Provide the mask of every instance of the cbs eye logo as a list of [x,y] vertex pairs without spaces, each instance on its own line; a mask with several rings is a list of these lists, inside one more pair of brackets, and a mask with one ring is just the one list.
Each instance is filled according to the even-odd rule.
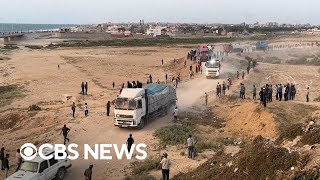
[[21,150],[20,153],[21,157],[25,160],[31,160],[35,158],[37,154],[37,149],[35,145],[30,143],[25,143],[27,144],[23,144],[20,149]]

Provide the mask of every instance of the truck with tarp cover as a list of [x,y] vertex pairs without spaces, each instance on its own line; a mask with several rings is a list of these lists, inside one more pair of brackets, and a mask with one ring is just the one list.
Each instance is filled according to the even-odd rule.
[[161,84],[148,84],[143,88],[124,88],[121,93],[115,101],[114,118],[114,125],[120,127],[136,127],[141,130],[147,122],[154,117],[165,116],[170,108],[170,106],[175,104],[177,98],[176,95],[176,91],[171,85]]

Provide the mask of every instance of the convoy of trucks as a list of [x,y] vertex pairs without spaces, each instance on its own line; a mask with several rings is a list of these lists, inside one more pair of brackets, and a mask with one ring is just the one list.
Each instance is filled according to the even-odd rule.
[[196,53],[197,56],[199,61],[204,62],[205,62],[211,59],[211,58],[213,54],[213,47],[208,45],[201,45],[197,48]]
[[221,65],[219,60],[213,59],[210,60],[205,63],[206,71],[205,69],[206,75],[206,77],[209,78],[215,78],[219,77],[220,73],[220,69]]
[[161,84],[149,84],[142,88],[124,88],[120,94],[115,101],[114,118],[114,125],[120,127],[135,127],[139,129],[143,128],[147,122],[149,120],[154,117],[166,115],[171,105],[175,105],[177,98],[176,91],[171,85]]

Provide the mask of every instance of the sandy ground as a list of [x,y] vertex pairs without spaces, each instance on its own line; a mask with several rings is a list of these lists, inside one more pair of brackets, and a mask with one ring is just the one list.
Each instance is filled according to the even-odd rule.
[[[136,143],[144,143],[148,145],[148,151],[150,155],[159,153],[153,151],[153,147],[157,142],[152,135],[155,129],[171,124],[171,116],[159,119],[146,126],[143,130],[123,129],[114,127],[112,117],[105,116],[105,103],[109,100],[113,100],[119,92],[119,86],[129,80],[139,80],[146,83],[148,77],[151,72],[154,82],[158,79],[163,83],[166,72],[170,79],[180,73],[182,74],[182,82],[177,89],[178,101],[178,106],[182,111],[196,104],[204,93],[213,90],[217,82],[222,80],[206,79],[204,74],[196,76],[193,80],[185,82],[188,76],[188,69],[191,62],[187,61],[188,65],[183,67],[184,60],[180,59],[173,63],[174,58],[178,59],[184,56],[190,49],[180,48],[101,48],[79,49],[40,50],[22,49],[5,54],[12,59],[1,63],[1,67],[7,75],[0,80],[2,84],[16,84],[23,85],[25,97],[16,100],[9,105],[1,108],[3,121],[8,118],[13,118],[11,114],[19,114],[15,125],[7,124],[8,128],[1,131],[1,135],[5,140],[1,143],[13,154],[14,149],[27,142],[38,144],[46,142],[55,143],[62,143],[63,139],[59,134],[60,129],[65,123],[71,129],[70,136],[71,142],[81,145],[103,143],[122,144],[126,142],[128,134],[132,133]],[[89,164],[94,164],[94,179],[122,179],[125,173],[124,168],[131,162],[126,160],[99,161],[79,159],[73,162],[73,166],[67,174],[66,179],[82,179],[83,171]],[[188,164],[188,160],[180,156],[180,151],[175,156],[172,151],[172,160],[178,159],[178,163],[172,167],[172,174],[183,172],[202,163],[205,159]],[[44,110],[37,113],[30,113],[25,110],[30,104],[39,104]],[[81,81],[89,83],[89,94],[85,96],[79,94]],[[85,118],[81,107],[85,101],[89,104],[89,116]],[[70,108],[73,101],[77,104],[76,118],[72,120]],[[64,95],[70,95],[73,97],[67,102]],[[116,87],[112,89],[112,82],[116,82]],[[161,65],[161,59],[164,59],[164,65]],[[225,71],[236,71],[230,68]],[[187,168],[180,164],[186,164]]]
[[[6,128],[1,129],[0,134],[3,140],[0,145],[6,147],[11,154],[24,143],[29,142],[39,145],[45,142],[56,143],[62,143],[63,139],[59,132],[64,123],[71,129],[70,136],[71,142],[81,145],[85,144],[110,143],[119,145],[126,142],[128,134],[132,133],[136,143],[144,143],[148,145],[148,155],[156,155],[160,154],[152,148],[159,143],[153,138],[153,133],[157,128],[170,125],[172,117],[170,116],[158,119],[147,125],[143,130],[123,129],[114,127],[112,117],[105,116],[105,105],[108,100],[113,100],[119,92],[119,86],[128,81],[138,80],[145,83],[151,72],[154,81],[164,81],[166,72],[170,78],[182,72],[183,81],[177,89],[178,101],[178,106],[181,110],[185,110],[194,105],[201,106],[204,92],[210,92],[210,101],[215,101],[214,91],[217,81],[221,83],[224,79],[206,79],[204,75],[197,75],[194,80],[185,81],[188,75],[188,68],[191,62],[187,61],[187,66],[183,67],[184,57],[189,50],[185,48],[150,47],[146,48],[93,48],[73,49],[37,50],[22,49],[4,53],[0,56],[6,56],[12,59],[0,62],[1,75],[0,84],[18,84],[23,86],[25,97],[17,99],[10,104],[0,108],[0,122],[4,124]],[[307,85],[311,86],[312,98],[319,95],[318,67],[289,65],[260,64],[258,73],[263,74],[265,81],[255,81],[253,72],[246,80],[259,86],[266,83],[293,82],[297,84],[298,88],[297,101],[303,101],[304,97],[303,89]],[[238,135],[253,136],[260,134],[272,137],[277,136],[275,119],[267,113],[254,122],[250,121],[257,118],[255,113],[243,114],[239,115],[239,112],[254,112],[255,103],[249,102],[242,108],[235,106],[233,112],[224,116],[228,120],[226,130]],[[68,171],[66,179],[81,179],[85,168],[94,163],[94,179],[123,179],[130,161],[124,160],[99,161],[78,159],[73,162],[73,167]],[[171,170],[172,175],[190,170],[204,162],[206,158],[191,162],[186,158],[178,154],[181,152],[169,147],[166,151],[170,152],[170,158],[175,162]],[[228,57],[233,64],[223,64],[222,73],[222,78],[227,78],[229,74],[237,71],[238,60],[245,57],[234,54]],[[80,82],[89,82],[89,93],[86,97],[80,94]],[[26,110],[30,104],[38,104],[44,109],[37,113],[31,113]],[[77,103],[76,118],[72,120],[71,113],[71,105],[73,101]],[[89,106],[89,116],[85,118],[81,108],[85,101]],[[65,95],[73,96],[69,101],[65,101]],[[160,172],[151,172],[159,178]],[[116,87],[112,89],[112,82],[116,82]],[[174,58],[179,59],[176,63],[172,63]],[[164,65],[161,65],[161,59],[164,59]],[[250,87],[246,95],[250,96]],[[209,156],[214,152],[205,152]],[[268,56],[268,54],[261,54],[261,56]],[[236,80],[235,85],[241,82]],[[12,157],[13,167],[15,162]],[[314,53],[319,49],[313,49]]]

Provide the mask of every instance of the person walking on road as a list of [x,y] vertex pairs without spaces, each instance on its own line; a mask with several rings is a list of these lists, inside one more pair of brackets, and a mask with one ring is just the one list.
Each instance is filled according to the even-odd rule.
[[85,170],[84,174],[85,180],[92,180],[92,173],[93,165],[90,165],[88,169]]
[[134,143],[134,139],[132,138],[132,134],[130,134],[128,139],[127,140],[127,144],[128,152],[132,151],[131,150],[131,148]]
[[208,101],[208,95],[205,91],[205,104],[207,107]]
[[160,163],[162,166],[162,172],[163,180],[169,180],[169,172],[171,164],[171,160],[169,158],[168,160],[168,155],[167,153],[163,153],[162,159]]
[[62,129],[62,131],[61,131],[64,137],[64,144],[65,146],[67,140],[69,142],[70,141],[68,137],[67,138],[69,131],[70,133],[70,129],[68,127],[67,128],[65,124],[64,127]]
[[177,106],[176,106],[173,113],[174,118],[174,122],[177,122],[178,118],[178,110]]
[[85,117],[88,116],[88,106],[86,102],[84,106]]
[[73,118],[75,118],[75,114],[76,106],[74,101],[72,106],[71,110],[72,108]]
[[111,105],[109,100],[106,105],[107,112],[107,116],[111,115],[110,114],[110,109]]
[[190,134],[187,140],[188,150],[188,158],[193,159],[194,158],[193,154],[194,146],[194,139],[193,139],[191,134]]

